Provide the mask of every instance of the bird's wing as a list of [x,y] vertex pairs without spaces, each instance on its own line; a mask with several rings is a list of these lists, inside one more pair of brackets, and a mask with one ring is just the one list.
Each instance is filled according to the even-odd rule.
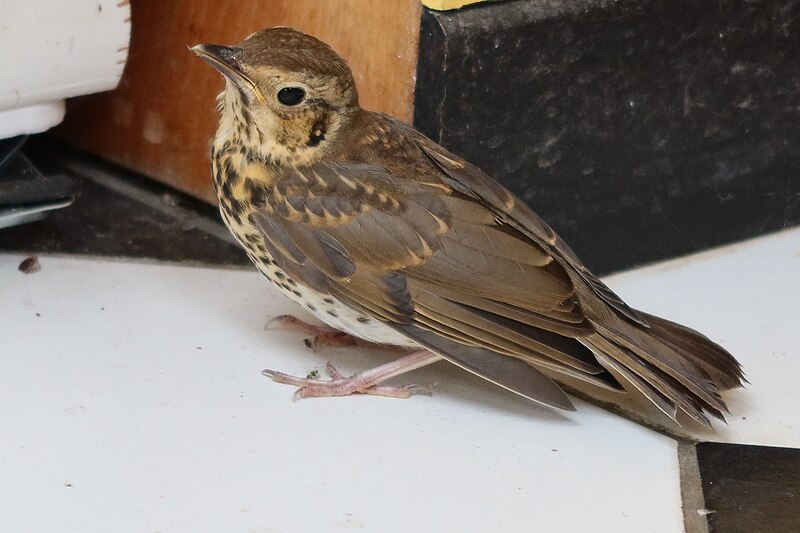
[[[575,297],[573,283],[563,266],[526,234],[501,220],[484,202],[438,181],[399,180],[387,170],[373,165],[320,164],[291,171],[266,195],[256,221],[275,260],[291,276],[320,292],[327,293],[402,332],[459,365],[494,382],[540,402],[565,408],[571,405],[559,388],[527,363],[612,389],[621,387],[596,360],[589,349],[574,339],[594,332]],[[519,379],[527,375],[528,387],[522,391]]]
[[419,148],[441,172],[444,182],[457,191],[481,201],[507,224],[512,225],[539,245],[548,254],[559,262],[569,274],[578,276],[600,300],[630,320],[647,328],[647,323],[641,314],[630,307],[587,268],[569,247],[535,212],[475,166],[456,156],[404,124],[389,117],[385,117],[405,136],[412,138]]
[[389,325],[456,364],[524,396],[549,405],[572,407],[564,394],[547,376],[566,376],[607,389],[622,390],[619,379],[635,388],[672,419],[679,409],[704,425],[709,423],[703,411],[719,417],[726,408],[718,389],[742,382],[741,368],[732,356],[700,334],[631,309],[587,269],[547,225],[527,207],[482,172],[404,125],[390,126],[402,148],[402,157],[383,160],[380,151],[359,158],[377,164],[317,164],[288,171],[265,197],[257,222],[277,263],[292,277]]
[[593,351],[598,363],[635,388],[667,415],[674,419],[678,409],[702,424],[710,425],[704,411],[720,418],[727,409],[719,393],[720,389],[741,385],[743,377],[740,365],[729,353],[696,331],[632,309],[586,268],[572,251],[533,211],[477,168],[447,151],[402,123],[392,120],[394,128],[402,135],[411,139],[442,173],[444,183],[465,195],[475,198],[493,212],[501,222],[510,225],[535,243],[561,267],[572,283],[574,305],[582,310],[595,332],[575,338]]

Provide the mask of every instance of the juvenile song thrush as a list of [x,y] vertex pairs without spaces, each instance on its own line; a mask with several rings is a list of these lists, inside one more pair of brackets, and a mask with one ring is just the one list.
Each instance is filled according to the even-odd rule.
[[212,148],[213,177],[223,219],[259,270],[289,297],[335,329],[367,341],[409,348],[412,352],[391,363],[344,378],[331,367],[331,380],[299,378],[265,370],[274,381],[296,385],[300,396],[339,396],[359,392],[403,396],[419,391],[415,386],[394,388],[378,385],[387,379],[442,359],[532,400],[571,411],[574,406],[555,381],[568,378],[589,387],[638,391],[674,420],[678,411],[707,426],[707,413],[721,419],[726,407],[719,390],[741,386],[743,376],[740,365],[727,351],[692,329],[630,308],[585,267],[565,243],[532,210],[480,170],[394,118],[360,109],[354,79],[346,62],[324,42],[289,28],[272,28],[255,33],[236,46],[198,45],[191,49],[225,76],[226,86],[219,99],[220,123]]

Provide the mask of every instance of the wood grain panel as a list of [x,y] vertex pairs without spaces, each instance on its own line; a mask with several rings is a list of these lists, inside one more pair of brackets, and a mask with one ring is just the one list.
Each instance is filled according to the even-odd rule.
[[211,139],[216,126],[215,98],[223,86],[222,77],[189,52],[187,47],[199,43],[235,44],[254,31],[271,26],[291,26],[326,41],[351,63],[364,108],[387,112],[410,123],[413,111],[413,96],[421,6],[418,0],[268,0],[236,2],[162,0],[158,2],[132,2],[132,31],[129,61],[118,90],[71,100],[65,123],[57,131],[60,136],[73,144],[207,200],[212,200],[209,156]]

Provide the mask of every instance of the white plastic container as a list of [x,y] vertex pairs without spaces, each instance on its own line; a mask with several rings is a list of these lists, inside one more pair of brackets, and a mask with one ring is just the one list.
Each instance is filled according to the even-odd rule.
[[127,57],[130,29],[130,7],[127,0],[3,0],[0,4],[0,138],[43,131],[59,123],[64,115],[64,98],[114,89],[119,82]]

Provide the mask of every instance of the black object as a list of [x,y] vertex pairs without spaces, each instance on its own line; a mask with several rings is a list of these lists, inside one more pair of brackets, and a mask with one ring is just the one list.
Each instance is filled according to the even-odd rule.
[[69,206],[73,200],[71,190],[73,181],[62,175],[46,176],[39,171],[21,151],[28,136],[20,136],[15,138],[0,140],[0,228],[16,225],[41,219],[49,211]]
[[285,87],[278,92],[278,98],[281,103],[287,106],[293,106],[299,104],[305,97],[305,91],[299,87]]
[[702,443],[697,446],[697,454],[709,526],[711,533],[767,533],[800,531],[800,449],[711,443]]
[[42,221],[0,230],[0,250],[27,253],[60,253],[139,258],[223,265],[249,265],[250,261],[239,246],[235,244],[221,221],[216,208],[134,173],[66,148],[46,136],[33,137],[25,148],[32,161],[47,174],[69,176],[75,201],[72,207],[55,212]]
[[415,104],[415,126],[446,147],[478,165],[530,204],[570,244],[593,271],[607,273],[800,224],[800,3],[777,0],[654,0],[577,2],[522,0],[489,4],[448,12],[423,11]]

